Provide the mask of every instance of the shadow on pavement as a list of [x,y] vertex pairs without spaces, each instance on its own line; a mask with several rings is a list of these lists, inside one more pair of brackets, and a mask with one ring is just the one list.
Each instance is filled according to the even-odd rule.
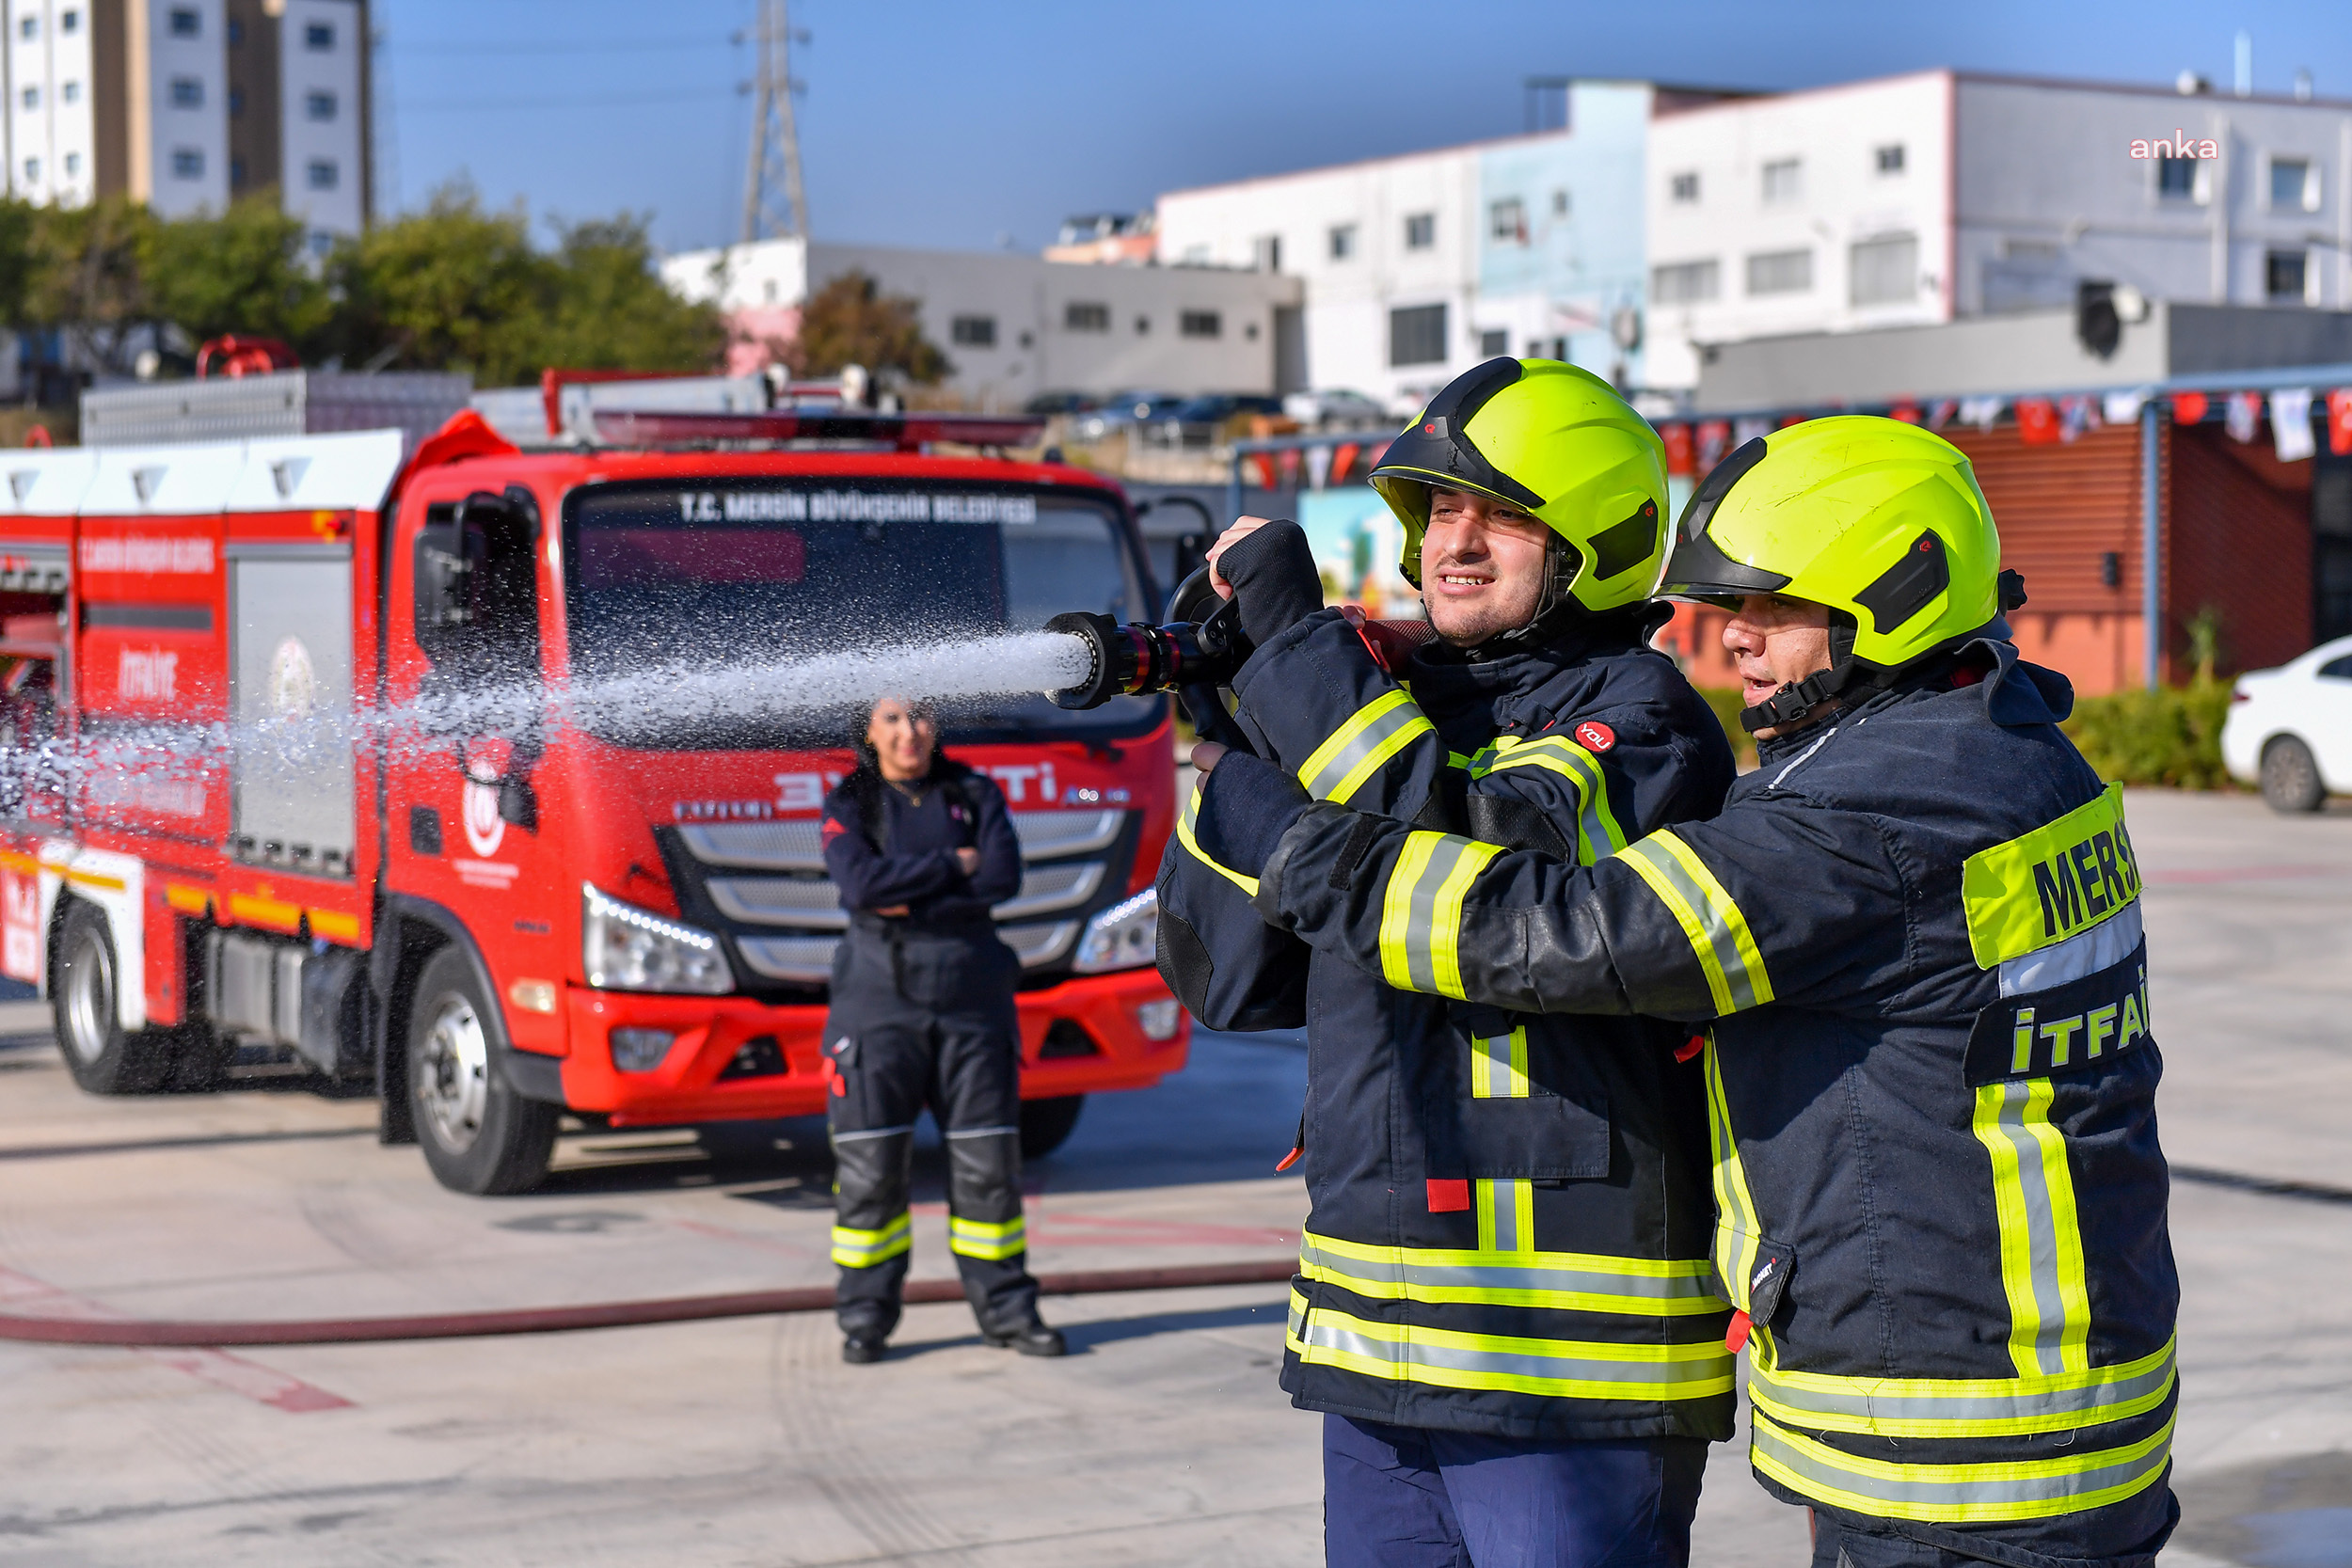
[[[1060,1320],[1053,1310],[1056,1299],[1049,1296],[1041,1305],[1046,1320],[1062,1330],[1072,1356],[1090,1354],[1097,1348],[1122,1341],[1170,1334],[1282,1323],[1286,1306],[1280,1301],[1222,1307],[1159,1312],[1126,1318],[1073,1323]],[[920,1339],[892,1340],[890,1359],[980,1344],[979,1335],[973,1333]]]

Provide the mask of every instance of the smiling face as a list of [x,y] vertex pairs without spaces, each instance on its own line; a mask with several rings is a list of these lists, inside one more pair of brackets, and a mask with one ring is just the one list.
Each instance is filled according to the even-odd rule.
[[1433,488],[1428,524],[1421,550],[1422,589],[1432,628],[1451,645],[1469,648],[1534,620],[1545,584],[1551,531],[1542,521],[1512,506],[1470,492]]
[[931,717],[898,699],[884,699],[875,705],[869,722],[866,738],[876,752],[879,768],[885,780],[898,783],[920,779],[929,774],[936,743],[936,728]]
[[[1748,594],[1724,627],[1723,645],[1733,655],[1745,705],[1755,706],[1765,702],[1785,686],[1831,668],[1833,662],[1829,641],[1829,610],[1820,604],[1772,594]],[[1771,738],[1781,731],[1776,725],[1756,732],[1758,738]]]

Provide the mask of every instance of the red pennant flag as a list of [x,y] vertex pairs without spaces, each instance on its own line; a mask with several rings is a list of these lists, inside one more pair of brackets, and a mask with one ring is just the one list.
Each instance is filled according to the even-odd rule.
[[1888,417],[1899,421],[1917,426],[1923,422],[1921,411],[1915,404],[1904,403],[1897,404],[1890,408]]
[[1687,477],[1692,474],[1694,457],[1691,427],[1681,423],[1669,423],[1660,432],[1664,444],[1668,474]]
[[2328,441],[2330,452],[2340,455],[2352,454],[2352,388],[2339,388],[2328,392],[2327,402]]
[[1261,452],[1252,454],[1252,464],[1257,475],[1259,488],[1272,490],[1276,488],[1276,465],[1273,453]]
[[2056,406],[2048,399],[2024,398],[2015,403],[2015,411],[2022,442],[2026,444],[2056,444],[2062,439],[2062,425]]
[[1806,422],[1809,417],[1800,414],[1791,414],[1781,419],[1779,422],[1779,428],[1786,429]]
[[2205,419],[2210,403],[2206,395],[2198,391],[2173,393],[2171,400],[2171,416],[2176,424],[2197,424]]
[[1355,443],[1342,443],[1333,450],[1328,479],[1330,483],[1336,485],[1344,483],[1360,448]]

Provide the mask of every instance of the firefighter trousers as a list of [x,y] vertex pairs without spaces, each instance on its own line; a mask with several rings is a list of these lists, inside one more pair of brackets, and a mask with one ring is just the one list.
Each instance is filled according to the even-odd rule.
[[928,1107],[943,1133],[947,1154],[950,1244],[967,1297],[985,1334],[1015,1334],[1037,1322],[1037,1285],[1026,1270],[1019,1150],[1019,1035],[1013,990],[1018,962],[988,927],[943,932],[875,929],[880,923],[860,916],[837,952],[825,1040],[829,1130],[835,1158],[836,1212],[832,1255],[839,1269],[836,1317],[845,1336],[886,1337],[896,1326],[912,1249],[908,1200],[915,1120]]

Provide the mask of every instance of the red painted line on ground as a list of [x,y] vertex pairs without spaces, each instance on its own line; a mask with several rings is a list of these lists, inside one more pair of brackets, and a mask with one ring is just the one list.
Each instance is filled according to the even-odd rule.
[[[262,1404],[295,1414],[356,1407],[351,1401],[278,1370],[211,1347],[142,1348],[144,1357]],[[57,1337],[49,1342],[141,1345],[141,1341],[101,1338],[110,1327],[126,1323],[121,1315],[99,1303],[76,1296],[36,1277],[0,1266],[0,1308],[35,1307],[44,1315],[25,1321],[84,1325],[93,1332],[87,1338]],[[19,1321],[9,1316],[0,1316],[0,1323]]]

